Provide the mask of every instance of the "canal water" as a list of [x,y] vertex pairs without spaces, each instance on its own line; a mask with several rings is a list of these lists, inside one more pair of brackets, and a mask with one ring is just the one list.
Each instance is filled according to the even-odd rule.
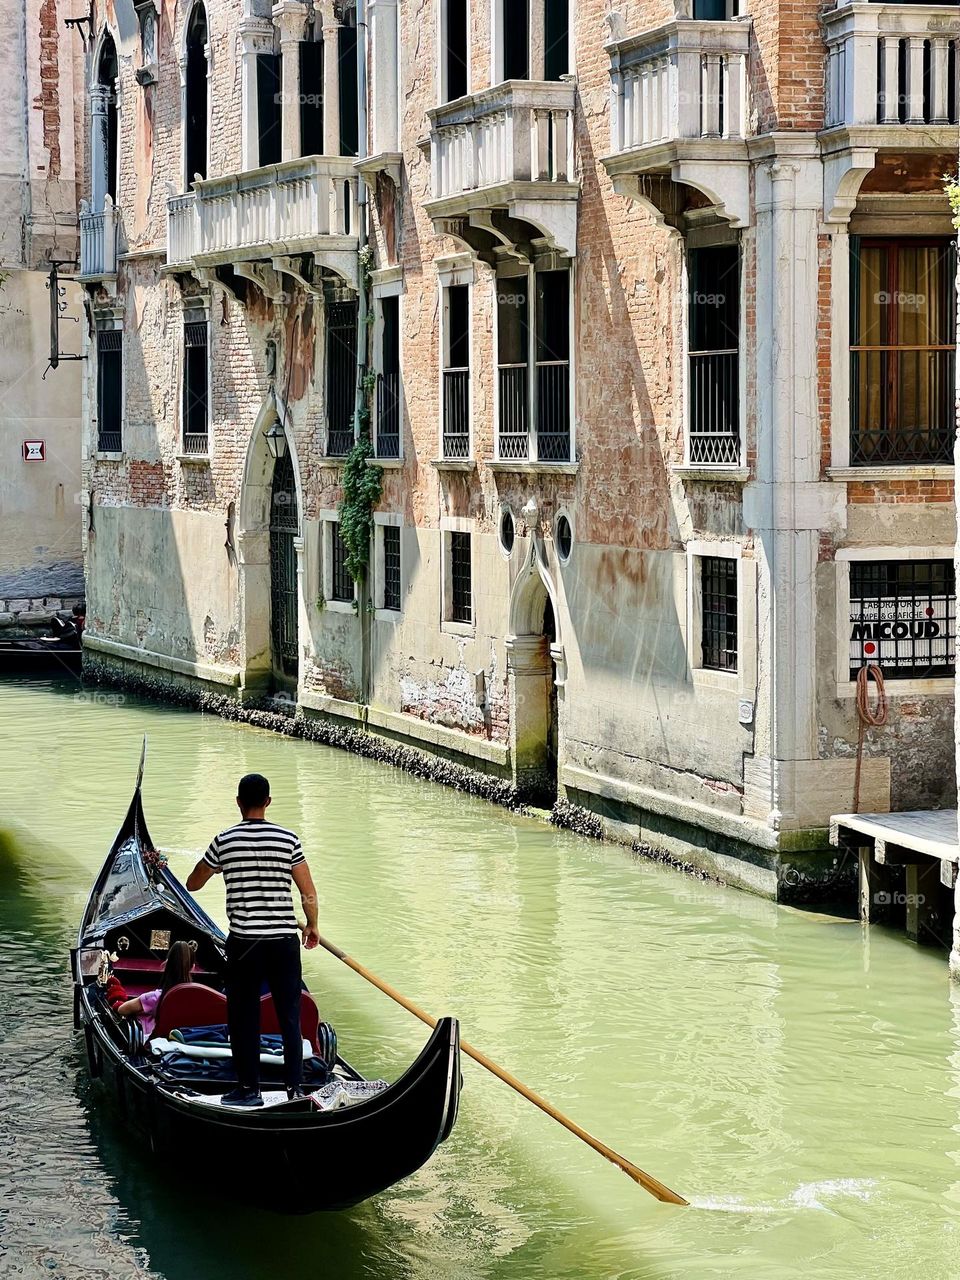
[[[375,1280],[477,1280],[870,1277],[953,1280],[960,1275],[960,996],[948,983],[945,961],[879,929],[784,908],[677,873],[343,753],[192,713],[62,684],[0,684],[0,1213],[0,1274],[61,1280],[256,1280],[291,1276]],[[433,1013],[459,1015],[464,1035],[592,1131],[693,1201],[687,1210],[660,1205],[590,1150],[467,1059],[458,1127],[430,1164],[409,1182],[346,1214],[291,1219],[235,1209],[217,1198],[217,1151],[185,1151],[175,1179],[155,1168],[88,1084],[70,1027],[71,999],[66,957],[89,886],[129,801],[143,732],[150,736],[144,803],[154,839],[184,876],[213,833],[233,819],[236,778],[250,769],[268,774],[275,794],[272,817],[300,830],[322,894],[321,928],[329,937]],[[392,1079],[418,1053],[427,1029],[328,955],[306,955],[305,974],[351,1061]],[[213,881],[203,900],[222,921],[222,886]]]

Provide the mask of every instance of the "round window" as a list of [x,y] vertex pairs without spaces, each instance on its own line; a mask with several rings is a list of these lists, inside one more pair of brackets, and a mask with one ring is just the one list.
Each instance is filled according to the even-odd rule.
[[556,529],[556,539],[557,549],[560,559],[565,562],[569,559],[572,550],[573,540],[573,534],[570,522],[566,515],[561,514],[557,520]]
[[515,524],[512,512],[508,509],[504,509],[501,514],[499,530],[499,536],[501,548],[506,556],[511,556],[515,539]]

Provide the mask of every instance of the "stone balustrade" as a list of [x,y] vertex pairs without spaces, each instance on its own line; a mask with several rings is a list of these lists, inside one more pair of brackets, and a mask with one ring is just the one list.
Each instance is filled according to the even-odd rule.
[[[957,56],[960,42],[960,15],[955,5],[852,3],[839,6],[822,16],[827,58],[825,127],[957,125]],[[931,136],[930,145],[939,146],[941,141]]]
[[80,250],[79,277],[85,280],[96,280],[115,277],[117,272],[117,245],[118,211],[111,198],[107,194],[102,211],[92,212],[87,201],[81,201],[79,214]]
[[748,20],[723,22],[679,20],[650,32],[606,46],[611,58],[611,144],[614,155],[645,147],[688,140],[744,139],[748,132],[748,89],[747,62],[750,28]]
[[571,81],[549,82],[509,81],[478,94],[469,95],[430,111],[433,199],[439,199],[514,182],[568,182],[573,180],[573,119],[574,85]]
[[322,255],[326,248],[344,252],[356,249],[356,175],[352,158],[313,156],[244,172],[194,182],[192,192],[168,199],[168,264],[206,267],[312,252]]

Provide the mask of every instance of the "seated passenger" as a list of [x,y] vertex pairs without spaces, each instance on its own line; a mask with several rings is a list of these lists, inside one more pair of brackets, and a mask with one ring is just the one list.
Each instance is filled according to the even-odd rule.
[[144,993],[140,996],[127,1000],[116,1008],[116,1012],[123,1017],[138,1017],[141,1023],[145,1039],[149,1039],[154,1030],[158,1004],[167,990],[179,984],[191,982],[194,952],[186,941],[177,941],[172,944],[168,952],[160,988]]

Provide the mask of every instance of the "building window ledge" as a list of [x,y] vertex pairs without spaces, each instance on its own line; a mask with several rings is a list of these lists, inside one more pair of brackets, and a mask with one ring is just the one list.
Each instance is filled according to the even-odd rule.
[[[915,698],[924,696],[937,697],[950,697],[954,695],[957,683],[953,677],[934,677],[926,679],[906,679],[902,680],[892,679],[888,676],[885,683],[886,699],[904,696]],[[855,681],[841,681],[836,684],[836,695],[838,700],[855,699],[857,695],[857,686]]]
[[826,472],[827,477],[832,480],[845,482],[870,481],[919,480],[950,479],[954,477],[955,469],[953,465],[943,464],[912,464],[910,465],[829,467]]
[[210,457],[209,453],[177,453],[177,461],[183,464],[190,464],[209,465],[210,461]]
[[685,481],[700,481],[712,483],[744,484],[750,479],[750,469],[746,467],[714,466],[683,464],[675,464],[670,467],[671,473],[678,476]]
[[475,638],[476,634],[476,628],[474,623],[458,622],[451,620],[445,620],[441,622],[441,632],[464,638]]
[[556,462],[517,460],[489,459],[485,465],[493,472],[546,475],[560,475],[575,476],[579,470],[580,462]]
[[377,467],[386,470],[398,470],[403,468],[404,464],[404,459],[400,458],[382,458],[374,456],[366,458],[366,466]]
[[431,466],[439,471],[468,472],[476,469],[477,464],[475,459],[465,458],[456,458],[450,459],[439,458],[431,460]]
[[123,461],[125,456],[124,452],[108,451],[104,451],[96,450],[93,456],[95,461],[119,462]]

